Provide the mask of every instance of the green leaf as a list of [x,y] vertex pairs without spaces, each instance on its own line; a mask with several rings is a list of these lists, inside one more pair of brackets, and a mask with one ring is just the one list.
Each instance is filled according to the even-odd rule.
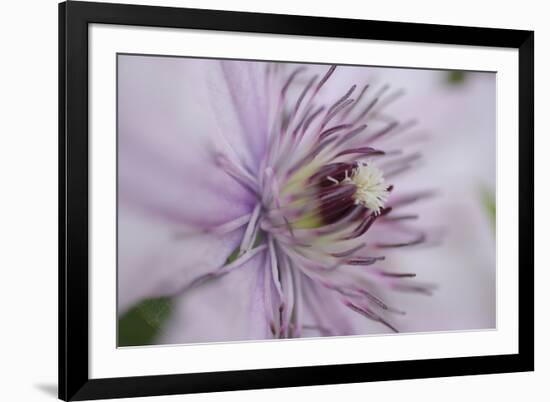
[[493,230],[495,230],[496,226],[496,204],[495,197],[494,193],[486,189],[481,191],[481,199],[485,210],[492,224]]
[[[229,264],[233,262],[239,257],[240,249],[238,246],[227,258],[225,262],[225,265]],[[264,237],[263,233],[260,230],[256,236],[252,248],[255,248],[262,244]]]
[[144,300],[129,311],[120,318],[118,324],[118,347],[129,346],[140,346],[153,344],[163,325],[170,315],[171,311],[171,299],[167,298],[157,298]]
[[229,264],[236,260],[238,258],[240,249],[238,246],[228,257],[226,260],[225,265]]
[[466,79],[467,75],[466,72],[458,70],[453,70],[455,71],[448,71],[446,75],[446,80],[447,84],[452,85],[460,85],[464,83]]

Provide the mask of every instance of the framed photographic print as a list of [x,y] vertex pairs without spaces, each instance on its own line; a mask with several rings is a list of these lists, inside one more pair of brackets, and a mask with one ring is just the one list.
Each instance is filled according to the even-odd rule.
[[533,169],[534,33],[527,31],[82,2],[70,1],[59,5],[60,248],[59,267],[59,398],[79,400],[525,371],[534,370],[533,321]]

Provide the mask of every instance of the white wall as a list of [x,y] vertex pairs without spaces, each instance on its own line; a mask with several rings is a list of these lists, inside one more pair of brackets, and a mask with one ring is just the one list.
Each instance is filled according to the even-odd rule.
[[[32,401],[53,400],[57,373],[57,76],[57,2],[52,0],[27,0],[2,3],[0,33],[2,56],[0,63],[0,186],[2,190],[0,198],[0,370],[0,399],[8,401]],[[550,124],[546,115],[550,102],[550,58],[548,54],[550,43],[550,30],[543,2],[531,0],[517,2],[456,0],[451,2],[433,0],[367,1],[340,0],[336,1],[310,1],[282,0],[261,2],[250,0],[154,1],[140,1],[151,4],[356,18],[529,29],[536,30],[536,71],[537,190],[537,282],[536,287],[538,344],[535,373],[499,375],[271,390],[167,397],[154,399],[161,401],[272,401],[305,399],[316,400],[388,400],[457,401],[490,399],[544,401],[548,396],[545,380],[550,376],[550,349],[547,342],[550,324],[545,308],[550,302],[547,286],[550,282],[549,260],[544,253],[545,239],[544,225],[548,220],[549,195],[543,173],[550,168],[549,158],[544,150],[550,147]]]

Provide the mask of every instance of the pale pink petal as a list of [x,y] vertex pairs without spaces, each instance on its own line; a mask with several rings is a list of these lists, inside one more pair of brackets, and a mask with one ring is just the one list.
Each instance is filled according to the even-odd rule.
[[[444,84],[444,71],[419,74],[419,81],[406,80],[406,71],[394,74],[392,81],[410,87],[406,98],[391,110],[398,115],[409,113],[422,117],[422,126],[430,132],[430,139],[419,148],[423,154],[423,159],[414,169],[392,181],[395,186],[392,196],[431,188],[436,190],[436,197],[411,204],[399,212],[419,214],[419,220],[411,222],[418,228],[438,229],[442,235],[438,247],[402,248],[387,252],[386,268],[390,271],[415,272],[419,281],[435,283],[437,288],[431,297],[423,297],[416,294],[388,294],[388,302],[403,308],[409,313],[397,321],[398,328],[405,331],[450,330],[494,328],[496,319],[495,298],[496,292],[495,283],[496,259],[495,234],[491,219],[483,204],[483,191],[494,191],[496,176],[495,80],[493,75],[469,73],[463,86],[453,87]],[[381,228],[375,227],[371,235]],[[399,144],[399,139],[395,138],[394,144]]]
[[[242,148],[248,151],[252,157],[251,167],[256,169],[264,154],[268,132],[268,116],[269,108],[273,106],[275,99],[271,99],[271,94],[266,92],[268,89],[266,85],[266,63],[224,60],[220,63],[222,74],[225,80],[225,86],[218,84],[219,91],[212,99],[212,106],[221,122],[224,117],[230,116],[227,109],[231,107],[239,125],[235,127],[229,127],[222,123],[224,128],[228,130],[240,130],[245,141]],[[213,80],[210,85],[217,85]],[[232,102],[223,101],[230,98]]]
[[391,331],[382,324],[369,319],[346,307],[342,301],[342,295],[335,291],[324,287],[304,277],[301,295],[303,301],[302,313],[303,337],[357,335],[387,333]]
[[265,253],[261,253],[223,277],[213,279],[189,290],[176,299],[170,320],[158,343],[178,344],[200,342],[220,342],[261,339],[271,338],[264,294],[264,275],[269,274],[268,265],[265,261]]
[[197,278],[223,265],[228,257],[238,246],[242,230],[222,236],[199,234],[191,235],[180,227],[170,225],[144,216],[139,212],[124,209],[119,212],[118,231],[118,311],[120,316],[133,305],[143,299],[164,296],[172,296],[183,289]]
[[[233,161],[246,157],[251,160],[251,153],[246,154],[245,144],[250,140],[250,129],[258,137],[265,136],[265,130],[258,132],[258,113],[261,118],[262,104],[257,102],[241,101],[243,96],[254,96],[255,86],[233,88],[231,93],[227,90],[228,84],[222,68],[218,62],[183,58],[130,56],[119,56],[118,92],[119,96],[118,108],[119,198],[150,213],[172,222],[182,222],[206,225],[220,224],[242,215],[251,209],[254,197],[250,190],[229,175],[219,163],[220,157]],[[239,75],[253,73],[249,69],[236,67],[229,78],[239,83]],[[260,152],[261,144],[259,139],[253,152]],[[227,123],[237,121],[244,122],[240,125]],[[224,104],[224,109],[220,111],[219,104]],[[254,79],[253,74],[245,78]]]

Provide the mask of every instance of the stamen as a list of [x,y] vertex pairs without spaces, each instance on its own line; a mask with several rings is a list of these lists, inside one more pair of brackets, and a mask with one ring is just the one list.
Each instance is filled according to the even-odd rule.
[[345,111],[341,117],[342,120],[346,118],[355,108],[358,104],[359,104],[370,85],[368,84],[366,84],[361,91],[359,95],[356,99],[355,103],[349,108]]
[[369,143],[379,139],[383,136],[389,133],[396,128],[399,124],[399,122],[395,121],[390,122],[386,127],[371,135],[364,141],[368,143]]
[[333,143],[337,140],[337,137],[332,137],[325,140],[312,149],[297,162],[288,170],[288,175],[291,176],[298,170],[305,165],[315,159],[315,157],[319,155],[326,147]]
[[326,165],[320,168],[318,172],[312,175],[308,180],[309,183],[316,184],[320,184],[322,183],[317,183],[319,180],[322,181],[324,180],[326,176],[338,177],[339,175],[343,173],[346,168],[350,165],[346,163],[331,163],[333,164]]
[[226,155],[220,153],[216,155],[216,162],[220,168],[222,168],[227,174],[233,178],[239,183],[249,190],[254,194],[258,193],[257,183],[256,179],[231,161]]
[[290,332],[291,336],[301,337],[302,329],[302,310],[302,299],[301,295],[302,291],[302,287],[301,274],[297,267],[295,267],[289,257],[288,260],[288,270],[291,274],[292,290],[294,303],[294,307],[292,311],[291,317],[292,327],[290,328]]
[[366,307],[360,306],[354,303],[349,300],[344,300],[344,304],[352,310],[374,321],[376,321],[384,325],[393,331],[393,332],[398,333],[399,331],[392,325],[385,320],[380,316],[368,308]]
[[354,100],[352,99],[347,99],[331,111],[327,112],[327,115],[323,121],[321,128],[323,128],[339,113],[354,102]]
[[380,261],[384,260],[385,259],[384,255],[379,257],[359,257],[352,259],[346,261],[346,264],[353,266],[368,266]]
[[269,324],[269,327],[272,335],[274,336],[277,334],[277,330],[274,318],[273,305],[271,290],[271,278],[267,271],[267,266],[264,270],[264,302],[266,306],[266,320]]
[[[296,126],[292,133],[293,139],[295,140],[298,134],[309,117],[312,110],[313,110],[313,105],[308,105],[310,106],[307,106],[305,111],[301,117],[299,122]],[[296,142],[296,141],[295,142],[294,140],[294,145]]]
[[[286,137],[288,131],[291,127],[293,122],[297,115],[304,98],[316,80],[318,76],[313,76],[310,80],[306,86],[301,93],[297,100],[294,108],[292,112],[288,117],[288,121],[284,125],[284,131],[282,134],[282,136]],[[297,128],[292,131],[292,144],[296,137],[296,132]],[[303,124],[303,120],[298,121],[298,127]],[[306,110],[309,109],[309,101],[306,105]]]
[[379,215],[389,195],[388,188],[384,183],[383,173],[371,163],[368,164],[360,162],[354,170],[350,178],[346,177],[343,182],[355,185],[356,187],[356,191],[354,197],[357,204],[362,204],[376,215]]
[[273,239],[270,235],[268,241],[268,246],[270,258],[270,262],[272,278],[274,284],[278,294],[282,301],[283,293],[279,277],[278,259],[277,257]]
[[415,238],[407,242],[393,243],[378,243],[377,242],[376,247],[381,248],[398,248],[417,245],[422,243],[426,241],[426,236],[423,232]]
[[388,217],[387,217],[383,220],[387,222],[392,222],[406,220],[414,220],[419,219],[419,215],[415,214],[411,214],[407,215],[399,215]]
[[390,162],[386,163],[383,167],[386,172],[386,177],[392,177],[397,175],[409,169],[415,165],[413,164],[423,156],[420,152],[417,152],[412,154]]
[[223,276],[240,267],[245,263],[254,257],[259,253],[263,252],[268,247],[265,245],[261,245],[238,257],[235,261],[228,264],[222,266],[216,270],[200,276],[195,279],[188,285],[181,290],[175,293],[177,294],[181,293],[181,292],[204,283],[205,281]]
[[318,92],[334,72],[337,66],[336,65],[332,65],[327,72],[323,77],[316,88],[314,95]]
[[293,115],[296,115],[305,96],[309,91],[312,86],[319,76],[315,75],[310,80],[300,95],[298,99],[294,108]]
[[395,273],[383,271],[378,272],[383,276],[387,277],[398,278],[413,278],[417,276],[415,273]]
[[307,119],[303,126],[301,133],[300,138],[303,137],[304,133],[306,132],[313,121],[316,118],[324,111],[325,107],[323,106],[321,106]]
[[398,89],[392,93],[387,96],[383,101],[379,103],[377,107],[372,113],[377,114],[381,111],[386,107],[401,97],[406,93],[403,89]]
[[337,147],[349,141],[362,132],[367,126],[368,125],[364,124],[350,131],[340,138],[338,142],[336,143],[336,147]]
[[349,256],[360,250],[366,246],[366,244],[364,243],[362,243],[357,246],[345,251],[337,253],[332,253],[331,255],[337,258],[340,258]]
[[316,229],[305,230],[299,235],[306,239],[316,239],[322,236],[330,235],[335,234],[348,227],[351,222],[357,221],[364,212],[364,207],[360,206],[356,206],[351,210],[343,217],[333,223],[328,224]]
[[349,240],[360,237],[368,231],[368,230],[376,220],[376,219],[385,215],[389,213],[393,209],[389,208],[384,208],[379,215],[371,214],[363,221],[359,224],[355,230],[349,235],[343,238],[342,240]]
[[281,96],[284,98],[289,87],[297,75],[306,70],[306,68],[304,67],[300,67],[296,69],[290,74],[290,75],[282,88],[281,92]]
[[384,85],[378,92],[371,101],[359,115],[353,120],[352,124],[355,124],[367,116],[367,115],[373,108],[378,102],[381,96],[389,89],[389,85]]
[[390,206],[394,208],[399,207],[405,206],[417,201],[434,196],[436,194],[432,191],[424,191],[422,192],[415,193],[408,195],[400,197],[402,198],[395,199],[392,201]]
[[334,264],[327,265],[321,262],[312,260],[300,253],[295,250],[285,246],[286,245],[281,245],[285,253],[296,262],[300,264],[303,272],[307,275],[311,277],[308,270],[312,270],[317,273],[322,272],[328,272],[333,270],[339,265],[339,261]]
[[428,296],[432,296],[435,286],[431,284],[415,284],[399,282],[394,282],[391,287],[396,290],[403,292],[407,292],[418,293]]
[[258,220],[260,216],[261,209],[261,205],[259,202],[254,209],[251,216],[250,220],[244,234],[241,242],[239,255],[242,255],[247,252],[253,247],[256,235],[258,228]]
[[405,311],[399,310],[389,306],[385,303],[378,297],[372,294],[371,292],[364,289],[362,289],[358,291],[370,300],[369,301],[373,302],[376,306],[384,310],[394,313],[405,315]]
[[339,131],[341,131],[352,127],[352,125],[348,124],[342,124],[330,128],[325,130],[319,134],[319,139],[322,140],[331,135]]
[[352,154],[358,154],[363,156],[364,157],[378,155],[384,155],[385,153],[384,151],[378,150],[371,147],[360,147],[358,148],[357,148],[345,150],[337,154],[336,157]]
[[252,216],[253,215],[249,213],[242,216],[233,220],[212,228],[208,228],[203,231],[206,233],[213,233],[219,235],[227,234],[243,226],[249,222]]
[[366,116],[376,104],[378,102],[379,98],[374,98],[366,107],[352,122],[352,124],[356,124],[360,121],[366,117]]
[[325,190],[321,190],[320,194],[318,198],[319,202],[319,207],[324,223],[332,223],[341,218],[355,207],[354,196],[356,192],[356,187],[349,184],[343,184],[338,186],[334,186]]
[[293,285],[293,281],[291,271],[291,267],[289,266],[288,257],[282,253],[278,253],[279,261],[279,269],[281,285],[283,292],[283,302],[284,308],[282,312],[281,322],[282,336],[292,337],[291,323],[294,306],[295,295]]
[[355,90],[356,89],[356,85],[355,84],[350,87],[350,88],[345,94],[344,96],[343,96],[328,109],[327,114],[328,115],[329,115],[338,107],[348,99]]

